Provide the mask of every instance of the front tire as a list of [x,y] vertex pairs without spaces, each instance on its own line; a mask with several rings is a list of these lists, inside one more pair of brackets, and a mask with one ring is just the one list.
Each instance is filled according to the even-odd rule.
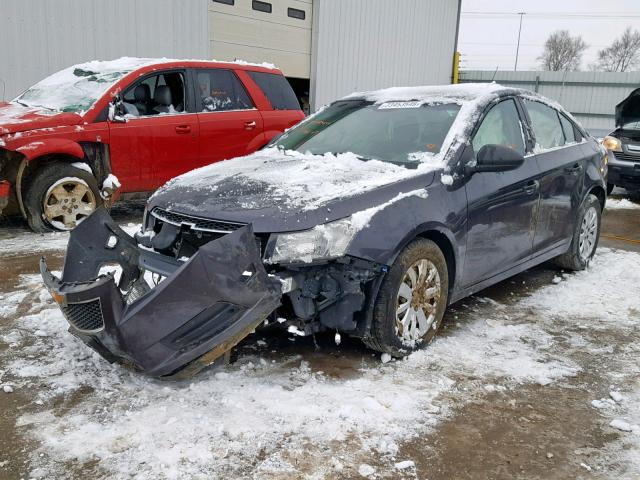
[[426,239],[417,239],[412,242],[401,252],[383,281],[375,301],[370,336],[364,338],[363,342],[369,347],[375,350],[388,353],[396,357],[401,357],[429,343],[439,327],[447,305],[449,281],[446,260],[441,250],[433,241]]
[[601,206],[597,197],[590,193],[583,202],[579,210],[570,248],[567,253],[556,257],[555,262],[561,267],[570,270],[578,271],[586,268],[595,254],[599,240],[601,224]]
[[54,162],[44,166],[35,173],[26,192],[25,201],[25,207],[30,228],[36,232],[44,232],[52,230],[65,231],[71,230],[103,203],[98,186],[96,178],[88,172],[63,162]]

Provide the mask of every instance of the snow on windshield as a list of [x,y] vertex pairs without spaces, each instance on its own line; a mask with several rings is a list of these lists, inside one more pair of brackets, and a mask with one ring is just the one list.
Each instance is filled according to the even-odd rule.
[[[158,194],[173,188],[188,190],[211,189],[213,202],[216,194],[229,195],[226,191],[217,192],[219,183],[234,176],[238,184],[251,185],[259,184],[267,186],[265,193],[270,197],[279,199],[279,204],[304,210],[313,210],[337,198],[352,197],[383,186],[436,170],[446,170],[445,157],[457,149],[479,115],[479,106],[497,96],[497,91],[504,88],[494,84],[468,85],[455,86],[394,88],[364,94],[353,94],[346,98],[366,98],[377,103],[418,99],[427,103],[457,103],[462,106],[438,154],[416,152],[414,158],[420,162],[414,169],[374,159],[364,161],[353,153],[315,155],[289,150],[283,151],[276,148],[268,148],[250,155],[210,165],[177,177],[158,190]],[[190,209],[190,204],[174,204],[175,209]],[[257,204],[251,208],[260,208]]]
[[92,61],[75,65],[60,71],[44,79],[31,87],[13,101],[32,107],[42,107],[55,111],[84,113],[119,80],[127,74],[145,65],[157,62],[157,60],[150,59],[124,57],[113,61]]

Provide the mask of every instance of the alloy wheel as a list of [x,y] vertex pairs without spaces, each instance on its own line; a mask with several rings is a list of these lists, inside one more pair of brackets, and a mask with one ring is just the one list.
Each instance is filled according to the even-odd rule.
[[592,255],[596,246],[596,241],[598,233],[598,215],[595,207],[592,206],[588,208],[583,217],[580,229],[579,240],[579,253],[581,260],[586,262]]
[[81,221],[92,213],[96,208],[97,204],[95,196],[88,184],[83,180],[79,178],[64,178],[54,183],[47,191],[44,197],[43,204],[43,210],[44,216],[48,222],[54,227],[61,230],[70,230],[76,227]]
[[435,318],[441,294],[441,280],[437,269],[433,263],[426,259],[420,259],[410,266],[404,274],[397,294],[395,332],[402,341],[409,342],[415,342],[419,340],[428,332],[429,328],[436,328]]

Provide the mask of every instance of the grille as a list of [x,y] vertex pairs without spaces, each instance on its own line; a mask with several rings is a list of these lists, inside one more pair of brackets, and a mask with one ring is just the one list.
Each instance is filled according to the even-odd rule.
[[229,233],[244,227],[246,224],[207,219],[167,211],[156,207],[151,213],[155,218],[177,226],[184,225],[189,225],[192,229],[197,230],[221,233]]
[[626,153],[620,152],[615,152],[614,154],[615,158],[620,160],[636,162],[640,162],[640,155],[634,155]]
[[65,307],[63,307],[63,311],[70,324],[80,331],[94,332],[104,328],[104,323],[100,301],[99,299],[98,299],[83,303],[69,304]]

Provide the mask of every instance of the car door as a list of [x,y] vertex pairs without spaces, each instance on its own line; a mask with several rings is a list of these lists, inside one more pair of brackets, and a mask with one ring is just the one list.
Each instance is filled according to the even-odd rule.
[[[480,172],[473,173],[465,185],[468,205],[467,220],[467,248],[464,265],[463,284],[469,286],[503,272],[516,265],[525,261],[531,256],[539,194],[539,171],[534,157],[528,157],[520,168],[500,173]],[[525,155],[525,143],[519,110],[513,98],[507,98],[492,106],[484,115],[472,138],[471,146],[476,154],[485,144],[498,144],[510,147]]]
[[195,101],[200,130],[199,155],[198,162],[202,165],[207,165],[218,161],[248,154],[264,145],[263,122],[261,114],[256,108],[253,100],[240,80],[233,70],[220,68],[209,69],[194,69],[192,73],[195,89]]
[[586,158],[581,145],[576,142],[576,134],[572,122],[556,109],[537,101],[523,99],[522,101],[529,119],[535,141],[535,160],[542,174],[540,181],[540,205],[533,246],[534,253],[541,253],[570,243],[575,222],[576,212],[582,197],[581,191],[586,164]]
[[117,172],[126,191],[151,191],[176,176],[198,166],[198,132],[199,128],[197,116],[189,106],[188,90],[185,81],[185,72],[181,70],[173,70],[151,74],[138,80],[123,91],[123,103],[126,114],[125,121],[113,121],[109,123],[110,137],[110,153],[113,170]]

